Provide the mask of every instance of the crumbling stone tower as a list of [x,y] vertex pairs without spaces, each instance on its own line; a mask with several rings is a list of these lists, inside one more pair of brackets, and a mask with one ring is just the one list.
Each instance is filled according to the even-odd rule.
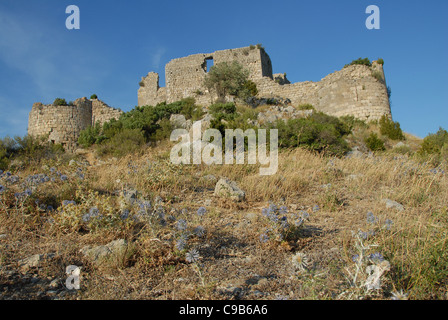
[[29,115],[28,128],[28,134],[33,137],[44,136],[48,135],[48,141],[57,144],[61,144],[67,152],[74,152],[77,147],[77,141],[81,131],[98,122],[101,124],[113,118],[118,119],[123,112],[121,110],[112,108],[98,99],[90,100],[84,97],[74,101],[72,105],[63,106],[47,105],[40,103],[34,103],[31,111]]

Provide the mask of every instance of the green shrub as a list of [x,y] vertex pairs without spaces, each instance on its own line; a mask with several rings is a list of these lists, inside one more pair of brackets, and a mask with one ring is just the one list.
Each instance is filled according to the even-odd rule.
[[82,131],[77,142],[84,147],[88,147],[94,144],[100,144],[105,141],[113,138],[125,130],[140,130],[143,134],[146,142],[153,141],[166,137],[168,128],[167,124],[172,114],[183,114],[187,119],[198,120],[204,115],[202,108],[196,105],[194,98],[187,98],[170,104],[162,103],[155,106],[145,106],[137,107],[130,111],[123,114],[118,120],[112,119],[102,125],[97,124]]
[[110,139],[105,141],[99,145],[97,150],[99,155],[111,155],[119,157],[132,153],[139,151],[146,142],[142,130],[138,129],[124,129],[115,135]]
[[13,139],[9,137],[5,137],[4,139],[0,139],[0,169],[5,170],[13,159],[17,159],[26,164],[36,163],[46,159],[52,159],[64,152],[63,147],[59,144],[53,144],[48,141],[48,136],[42,136],[37,138],[27,135],[28,136],[21,137],[17,136]]
[[279,147],[289,148],[294,147],[304,147],[308,149],[320,152],[325,152],[332,155],[342,155],[349,151],[348,145],[344,138],[350,131],[348,127],[337,118],[318,112],[306,118],[294,119],[290,119],[286,121],[279,120],[275,123],[268,126],[269,129],[278,128],[279,142]]
[[350,65],[365,65],[370,67],[372,65],[369,59],[367,58],[358,58],[357,60],[353,60],[350,64],[344,66],[346,67]]
[[165,139],[169,139],[171,134],[173,130],[173,127],[169,119],[162,119],[159,123],[159,127],[151,138],[151,140],[156,141],[160,141]]
[[381,58],[380,57],[377,61],[378,64],[384,65],[384,60]]
[[372,132],[364,141],[367,147],[372,151],[384,151],[385,149],[384,142],[379,138],[377,134]]
[[424,154],[440,154],[448,148],[448,132],[442,128],[440,127],[436,134],[430,134],[426,137],[424,139],[420,148],[419,153]]
[[244,98],[244,95],[248,93],[245,89],[245,85],[248,80],[249,72],[245,69],[237,62],[233,61],[232,63],[222,62],[211,67],[204,80],[204,85],[211,91],[215,91],[218,97],[218,102],[225,102],[225,97],[229,95],[232,96]]
[[91,95],[90,99],[98,99],[98,96],[96,94],[92,94],[94,95]]
[[355,127],[362,128],[368,128],[368,124],[364,121],[354,117],[355,116],[350,115],[346,115],[348,116],[343,116],[339,117],[340,121],[341,121],[348,127],[350,131],[354,129]]
[[380,132],[381,134],[393,140],[403,140],[406,138],[405,137],[402,131],[398,122],[395,122],[387,117],[388,116],[384,115],[379,119]]
[[375,70],[373,71],[372,72],[372,76],[377,80],[380,82],[384,82],[383,76],[381,72],[376,70]]
[[68,104],[65,99],[60,98],[56,98],[53,103],[54,106],[67,106]]
[[248,80],[244,83],[244,87],[241,93],[240,92],[240,97],[244,99],[245,98],[255,96],[258,94],[258,90],[256,85],[253,81],[249,80]]
[[97,144],[104,140],[105,140],[105,138],[102,134],[102,126],[98,123],[94,126],[90,126],[81,132],[79,137],[78,140],[78,144],[83,147],[85,148],[89,147],[94,144]]
[[315,110],[314,106],[310,104],[302,104],[298,106],[298,110]]

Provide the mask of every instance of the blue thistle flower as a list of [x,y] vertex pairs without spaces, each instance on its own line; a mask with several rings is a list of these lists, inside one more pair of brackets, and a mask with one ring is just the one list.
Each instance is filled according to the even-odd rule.
[[387,219],[385,222],[385,226],[387,230],[390,230],[393,223],[394,222],[390,219]]
[[61,181],[65,181],[69,178],[65,175],[61,175],[60,177]]
[[268,209],[270,212],[271,213],[275,213],[277,210],[277,206],[274,204],[270,204]]
[[199,253],[197,249],[192,249],[186,254],[186,258],[187,262],[191,263],[195,263],[199,261],[200,257]]
[[0,185],[0,194],[2,194],[6,189],[3,185]]
[[314,205],[313,209],[311,210],[314,212],[316,212],[320,210],[320,209],[318,205]]
[[187,222],[183,219],[179,219],[181,220],[178,220],[176,224],[176,228],[179,230],[185,230],[187,226]]
[[129,217],[130,211],[128,209],[124,209],[121,215],[120,214],[120,218],[123,220],[125,220]]
[[265,243],[269,240],[269,238],[267,234],[264,233],[260,235],[260,242]]
[[206,208],[204,207],[200,207],[197,211],[197,215],[199,216],[203,216],[206,212]]
[[269,213],[268,208],[262,208],[262,212],[261,210],[263,216],[267,216]]
[[377,221],[377,219],[372,212],[368,212],[367,215],[367,222],[371,224],[375,224]]
[[203,237],[205,235],[205,231],[204,227],[200,226],[196,227],[193,231],[193,233],[197,235],[199,237]]
[[300,210],[300,215],[302,220],[307,220],[309,217],[310,216],[308,212],[302,210],[301,212]]
[[367,233],[360,230],[358,232],[358,237],[363,240],[366,240],[368,238],[368,234]]
[[279,210],[279,213],[282,214],[286,214],[288,211],[286,206],[281,206]]
[[186,246],[186,242],[184,238],[181,237],[181,238],[177,240],[175,246],[178,251],[182,251],[184,250]]
[[384,259],[384,258],[381,253],[375,252],[377,253],[374,253],[370,255],[369,254],[369,259],[373,262],[375,263],[379,263],[385,260]]

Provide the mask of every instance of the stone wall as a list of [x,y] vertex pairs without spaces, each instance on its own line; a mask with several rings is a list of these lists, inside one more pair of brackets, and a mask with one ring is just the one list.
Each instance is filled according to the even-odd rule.
[[237,61],[249,71],[249,78],[254,80],[263,77],[267,77],[272,79],[272,65],[269,57],[262,48],[252,46],[241,48],[217,51],[213,53],[203,54],[196,54],[181,58],[173,59],[166,65],[165,70],[166,87],[162,89],[159,85],[159,75],[151,71],[146,77],[142,78],[138,92],[138,102],[139,106],[148,105],[153,105],[165,101],[169,103],[177,101],[187,97],[194,97],[198,104],[208,105],[217,98],[212,94],[203,85],[207,70],[207,60],[213,60],[214,65],[225,62]]
[[93,99],[91,100],[92,104],[92,125],[94,125],[99,122],[101,125],[108,121],[112,119],[119,119],[119,117],[124,113],[120,109],[112,108],[102,101],[97,99]]
[[[313,105],[316,110],[324,112],[331,115],[338,116],[351,115],[363,120],[372,120],[379,119],[384,113],[391,118],[391,113],[383,69],[381,64],[373,62],[372,67],[361,65],[354,65],[346,67],[327,76],[318,82],[304,82],[289,84],[282,84],[265,77],[255,80],[260,96],[267,97],[280,97],[290,99],[292,104],[296,106],[308,103]],[[373,72],[377,72],[381,77],[379,80],[373,76]]]
[[45,105],[41,103],[34,103],[31,111],[29,115],[28,128],[28,134],[33,137],[44,136],[48,135],[48,140],[56,144],[60,144],[64,147],[66,151],[71,152],[75,151],[77,147],[77,141],[81,131],[99,121],[101,124],[113,118],[118,119],[122,112],[121,110],[115,109],[108,106],[103,102],[96,99],[90,100],[85,97],[75,100],[72,106],[63,106]]
[[[259,97],[268,98],[272,97],[289,99],[294,106],[306,103],[312,104],[317,110],[336,116],[351,115],[364,120],[379,119],[384,113],[391,118],[391,113],[383,69],[381,64],[373,62],[372,67],[356,65],[346,67],[327,76],[317,83],[309,81],[296,83],[290,83],[285,74],[273,74],[271,60],[263,48],[255,46],[218,51],[208,54],[197,54],[182,58],[174,59],[167,64],[165,69],[166,81],[166,88],[159,88],[159,77],[157,73],[150,72],[147,77],[142,78],[142,85],[138,92],[138,105],[154,105],[163,101],[170,103],[188,97],[194,97],[197,104],[205,106],[210,105],[217,98],[214,94],[209,92],[203,85],[207,70],[207,60],[213,59],[215,63],[236,61],[249,71],[249,78],[257,84]],[[373,76],[374,71],[379,75],[379,79]]]

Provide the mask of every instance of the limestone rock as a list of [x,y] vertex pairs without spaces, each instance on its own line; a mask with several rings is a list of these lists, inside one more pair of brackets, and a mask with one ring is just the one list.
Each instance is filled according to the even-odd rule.
[[90,260],[94,263],[99,263],[103,261],[114,254],[119,254],[125,251],[128,245],[126,239],[120,239],[111,242],[107,244],[93,247],[91,246],[87,246],[83,247],[80,251],[86,258]]
[[53,258],[56,255],[52,254],[36,254],[19,261],[19,267],[22,272],[27,272],[30,268],[37,267],[41,266],[43,261]]
[[217,183],[215,187],[214,195],[220,197],[229,198],[233,200],[238,202],[244,200],[245,198],[245,192],[240,189],[237,185],[236,182],[230,180],[226,178],[221,178]]
[[182,128],[183,129],[187,129],[187,121],[184,115],[180,114],[172,114],[170,118],[170,122],[174,129]]
[[404,211],[404,206],[401,204],[395,201],[388,199],[383,199],[384,204],[385,202],[386,208],[391,208],[395,209],[399,211]]

